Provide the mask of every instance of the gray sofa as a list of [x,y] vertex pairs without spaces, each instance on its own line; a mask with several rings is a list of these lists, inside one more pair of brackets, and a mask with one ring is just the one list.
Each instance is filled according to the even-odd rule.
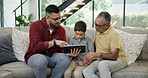
[[[136,62],[134,63],[133,63],[125,68],[121,70],[117,71],[112,74],[112,78],[148,78],[148,38],[145,43],[141,53]],[[35,78],[32,68],[25,64],[27,63],[23,62],[10,62],[12,63],[8,63],[0,66],[0,78]],[[130,33],[143,34],[148,34],[148,29],[129,28],[127,28],[117,27],[117,29],[125,31]],[[73,28],[65,26],[63,27],[66,29],[67,41],[69,41],[70,36],[71,36],[75,33],[71,32],[73,31]],[[12,28],[10,27],[6,27],[8,28],[0,28],[0,34],[8,33],[12,35]],[[86,33],[89,36],[93,39],[94,34],[95,30],[93,29],[88,29]],[[17,30],[28,32],[29,28],[30,27],[15,27],[15,29],[19,29]],[[51,69],[48,69],[47,76],[49,76],[51,71]]]

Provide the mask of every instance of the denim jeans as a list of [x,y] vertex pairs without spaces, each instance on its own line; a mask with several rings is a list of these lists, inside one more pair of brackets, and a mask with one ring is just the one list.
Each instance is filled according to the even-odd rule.
[[124,65],[124,64],[120,58],[119,57],[116,61],[106,60],[101,61],[97,60],[93,62],[87,67],[83,70],[83,74],[85,77],[86,78],[111,78],[111,73],[112,73],[121,69],[125,67],[127,65]]
[[50,78],[62,78],[62,76],[64,73],[66,69],[70,62],[69,56],[68,56],[63,53],[54,53],[53,56],[50,57],[42,54],[35,54],[31,56],[28,60],[28,65],[32,67],[33,69],[34,75],[35,73],[36,78],[46,78],[47,69],[48,67],[53,69],[52,73],[51,74]]

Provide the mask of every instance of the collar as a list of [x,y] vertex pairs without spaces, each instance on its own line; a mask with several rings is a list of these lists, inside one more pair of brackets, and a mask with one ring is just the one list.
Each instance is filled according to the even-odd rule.
[[111,24],[108,29],[104,32],[100,33],[102,35],[107,35],[112,27]]
[[48,29],[48,25],[47,24],[45,16],[41,21],[43,25],[44,25],[46,29]]
[[[73,39],[77,40],[74,35],[73,38]],[[86,37],[85,37],[82,39],[80,40],[86,39]]]

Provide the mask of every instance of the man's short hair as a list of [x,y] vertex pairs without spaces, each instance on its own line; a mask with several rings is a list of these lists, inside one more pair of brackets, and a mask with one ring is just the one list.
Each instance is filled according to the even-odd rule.
[[105,23],[110,23],[111,21],[111,15],[107,12],[102,12],[96,17],[99,18],[104,18],[105,19]]
[[59,13],[59,8],[55,5],[50,5],[46,7],[46,13],[51,13],[49,14],[54,13]]
[[79,22],[76,22],[74,29],[74,31],[79,31],[86,32],[86,23],[82,21],[77,21]]

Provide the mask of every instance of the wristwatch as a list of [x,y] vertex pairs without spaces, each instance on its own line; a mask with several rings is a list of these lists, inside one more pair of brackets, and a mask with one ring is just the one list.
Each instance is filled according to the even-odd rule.
[[56,39],[53,39],[53,42],[55,46],[56,44]]
[[101,59],[105,57],[104,56],[101,52],[101,54],[99,54],[99,58]]

